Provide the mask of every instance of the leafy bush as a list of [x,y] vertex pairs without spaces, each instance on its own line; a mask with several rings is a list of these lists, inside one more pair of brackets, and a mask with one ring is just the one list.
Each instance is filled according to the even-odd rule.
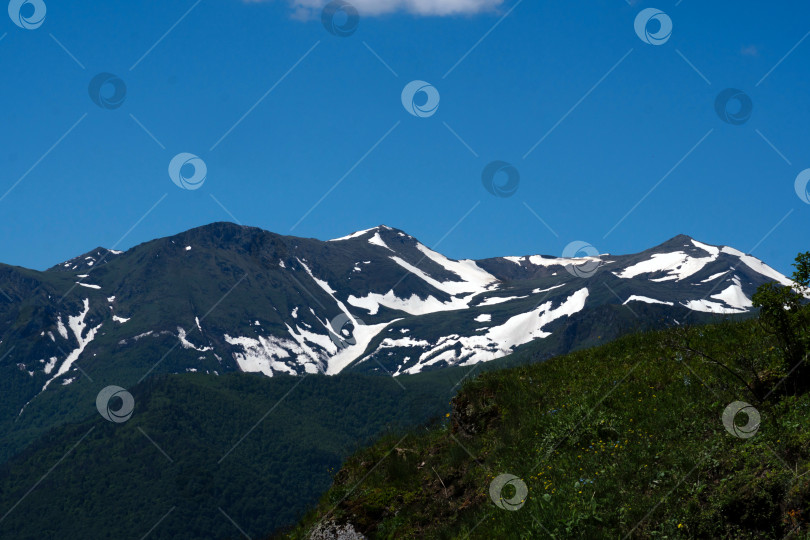
[[760,309],[760,323],[765,330],[776,337],[784,359],[783,367],[789,374],[786,384],[793,392],[803,391],[810,387],[810,373],[806,361],[810,339],[810,305],[806,302],[810,292],[810,251],[798,255],[794,261],[793,286],[784,286],[774,282],[761,285],[753,297],[753,304]]

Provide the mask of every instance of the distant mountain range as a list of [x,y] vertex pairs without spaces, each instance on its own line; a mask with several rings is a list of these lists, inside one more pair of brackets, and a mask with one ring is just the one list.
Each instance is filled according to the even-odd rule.
[[498,358],[531,341],[541,340],[540,349],[549,356],[607,341],[630,331],[705,320],[713,315],[744,316],[751,311],[752,292],[762,283],[791,281],[756,258],[731,248],[707,245],[682,235],[635,255],[596,255],[569,259],[540,255],[456,261],[433,251],[403,231],[383,225],[329,241],[291,237],[229,223],[215,223],[119,252],[98,248],[43,272],[0,264],[0,427],[17,429],[49,426],[57,419],[37,417],[37,402],[64,399],[71,384],[82,376],[124,386],[132,385],[153,373],[207,373],[246,372],[331,375],[346,371],[410,374],[456,365],[469,366]]

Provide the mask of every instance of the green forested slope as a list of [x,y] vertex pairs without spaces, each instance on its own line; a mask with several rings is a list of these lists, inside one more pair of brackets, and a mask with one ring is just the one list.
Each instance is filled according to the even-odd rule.
[[401,431],[403,427],[428,423],[448,410],[453,387],[466,371],[458,369],[436,374],[393,378],[369,375],[312,376],[304,377],[233,374],[221,376],[194,374],[157,376],[132,389],[136,407],[130,420],[119,425],[106,421],[95,410],[95,402],[85,404],[92,415],[83,422],[53,429],[0,469],[0,537],[20,539],[62,538],[71,539],[142,537],[171,510],[148,538],[233,538],[239,534],[220,509],[254,537],[295,522],[331,484],[331,474],[349,454],[387,430]]
[[[791,384],[779,383],[786,374],[777,341],[756,320],[627,336],[615,342],[533,365],[487,373],[468,383],[454,399],[449,423],[403,439],[393,434],[351,457],[336,477],[335,484],[291,537],[305,539],[316,524],[347,524],[371,538],[677,538],[700,537],[741,538],[782,538],[797,526],[796,537],[807,537],[810,496],[810,394],[789,392]],[[752,403],[761,415],[761,424],[755,436],[743,439],[728,433],[721,419],[725,407],[738,399]],[[497,508],[488,492],[494,477],[509,473],[524,481],[528,491],[522,508],[512,511]],[[746,365],[759,375],[759,383],[746,387],[735,375],[745,373]],[[515,488],[506,486],[502,495],[509,500]],[[746,424],[746,414],[739,414],[735,422]],[[732,368],[734,375],[708,358]]]

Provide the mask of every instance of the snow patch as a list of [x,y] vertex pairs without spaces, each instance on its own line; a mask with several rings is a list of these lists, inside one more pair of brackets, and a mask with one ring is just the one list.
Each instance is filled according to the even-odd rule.
[[681,304],[692,310],[701,312],[723,314],[732,314],[743,313],[747,310],[728,308],[719,303],[710,301],[705,299],[700,300],[691,300]]
[[708,264],[717,259],[719,250],[706,257],[695,257],[681,251],[653,254],[651,258],[628,267],[620,272],[613,272],[617,277],[626,279],[633,278],[642,274],[665,272],[665,276],[650,280],[657,282],[676,280],[682,280],[697,273]]
[[457,294],[473,292],[483,292],[490,285],[498,281],[495,277],[478,266],[475,261],[469,260],[463,260],[457,261],[449,259],[443,255],[428,248],[420,243],[415,246],[428,258],[442,267],[446,270],[457,275],[463,281],[459,282],[443,282],[445,289],[449,294]]
[[753,303],[744,293],[738,276],[734,276],[733,280],[733,284],[728,287],[719,293],[711,296],[711,298],[717,299],[722,301],[733,308],[745,311],[749,308],[753,307]]
[[556,289],[562,287],[566,285],[565,283],[557,285],[544,289],[540,289],[538,288],[533,290],[531,294],[538,294]]
[[332,375],[337,374],[347,366],[360,357],[373,339],[389,325],[402,319],[396,319],[390,322],[373,325],[361,325],[355,324],[353,334],[355,344],[346,347],[330,358],[326,375]]
[[49,359],[47,364],[45,365],[43,370],[45,374],[50,374],[53,369],[55,366],[58,358],[54,356]]
[[101,289],[101,286],[93,284],[89,284],[81,282],[77,282],[75,283],[83,287],[94,289],[97,289],[95,290]]
[[309,268],[301,259],[297,259],[299,263],[316,283],[326,292],[332,297],[336,291],[332,289],[326,281],[318,279]]
[[663,301],[643,296],[637,295],[632,295],[621,305],[625,305],[632,301],[638,301],[647,303],[652,304],[660,304],[672,306],[675,304],[673,302]]
[[409,298],[399,298],[394,294],[393,290],[389,290],[384,296],[378,293],[369,293],[366,297],[360,298],[350,295],[346,302],[356,307],[368,310],[370,315],[377,315],[380,306],[395,310],[403,311],[411,315],[418,315],[467,308],[468,302],[464,299],[454,298],[450,301],[445,303],[431,295],[424,299],[418,297],[415,293]]
[[586,262],[595,261],[601,261],[607,264],[614,261],[602,261],[602,255],[598,256],[589,256],[572,258],[544,257],[540,255],[533,255],[529,256],[516,257],[512,256],[502,258],[521,266],[525,261],[533,265],[546,267],[553,266],[580,265]]
[[754,271],[786,286],[792,286],[793,282],[789,279],[780,273],[753,256],[747,255],[733,248],[725,246],[720,250],[724,253],[736,256],[745,264]]
[[58,332],[63,339],[68,339],[68,334],[65,326],[63,322],[62,323],[61,315],[58,315],[57,324],[57,328]]
[[511,296],[507,297],[490,297],[485,299],[476,306],[477,307],[487,306],[494,305],[507,302],[512,300],[519,299],[527,298],[529,296]]
[[[42,389],[43,392],[49,385],[52,381],[68,372],[72,365],[80,356],[84,351],[88,345],[92,342],[103,323],[101,323],[94,328],[88,328],[87,324],[85,320],[90,310],[89,299],[84,299],[84,310],[77,316],[69,316],[68,322],[68,326],[73,333],[78,343],[78,347],[74,350],[70,352],[59,368],[56,374],[46,382]],[[87,328],[86,336],[83,336]]]
[[697,247],[704,250],[714,257],[718,256],[720,252],[720,248],[706,244],[700,242],[690,238],[692,244]]
[[720,272],[713,275],[701,281],[700,283],[706,283],[714,280],[728,273],[730,271],[726,271],[724,272]]
[[379,232],[376,232],[368,241],[370,244],[385,248],[393,252],[394,250],[387,246],[380,236]]
[[417,373],[426,367],[443,362],[461,365],[469,365],[502,357],[510,353],[516,347],[537,338],[549,337],[550,333],[543,330],[546,325],[564,316],[570,316],[583,309],[589,293],[587,288],[583,288],[571,294],[558,308],[553,309],[551,300],[529,312],[516,315],[507,320],[504,324],[486,329],[486,334],[462,337],[457,335],[443,336],[433,347],[422,354],[416,364],[401,372],[403,373]]
[[210,351],[214,349],[211,347],[206,347],[198,348],[187,339],[187,333],[183,328],[178,326],[177,328],[178,334],[178,338],[181,344],[184,349],[191,349],[203,352]]
[[357,231],[349,235],[342,237],[329,240],[327,241],[334,242],[348,240],[354,238],[360,237],[369,232],[377,229],[375,228],[371,228],[365,230]]
[[289,349],[294,351],[298,348],[296,342],[272,336],[265,337],[259,336],[258,339],[247,337],[230,337],[227,333],[224,337],[225,341],[231,345],[242,347],[242,352],[234,352],[233,356],[239,367],[244,372],[257,372],[272,377],[275,371],[281,371],[295,375],[296,371],[291,367],[278,360],[291,357]]
[[[354,328],[353,337],[355,341],[355,345],[350,345],[337,352],[337,354],[329,358],[326,374],[331,375],[338,373],[344,368],[361,356],[373,338],[391,324],[397,322],[402,319],[395,319],[389,322],[375,325],[365,325],[360,323],[348,309],[344,303],[335,297],[335,292],[328,283],[315,277],[307,265],[298,258],[298,261],[312,278],[332,299],[353,324]],[[375,313],[379,307],[379,303],[374,303],[368,311]],[[347,301],[352,304],[353,295]],[[392,290],[388,292],[394,298]],[[322,322],[326,328],[327,323]],[[418,298],[415,294],[412,298]]]

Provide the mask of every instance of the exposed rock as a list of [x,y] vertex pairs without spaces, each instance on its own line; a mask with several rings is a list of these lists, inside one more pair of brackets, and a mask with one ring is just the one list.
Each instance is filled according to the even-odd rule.
[[367,537],[356,531],[351,523],[346,523],[342,525],[338,524],[331,520],[318,524],[310,533],[309,540],[365,540]]

